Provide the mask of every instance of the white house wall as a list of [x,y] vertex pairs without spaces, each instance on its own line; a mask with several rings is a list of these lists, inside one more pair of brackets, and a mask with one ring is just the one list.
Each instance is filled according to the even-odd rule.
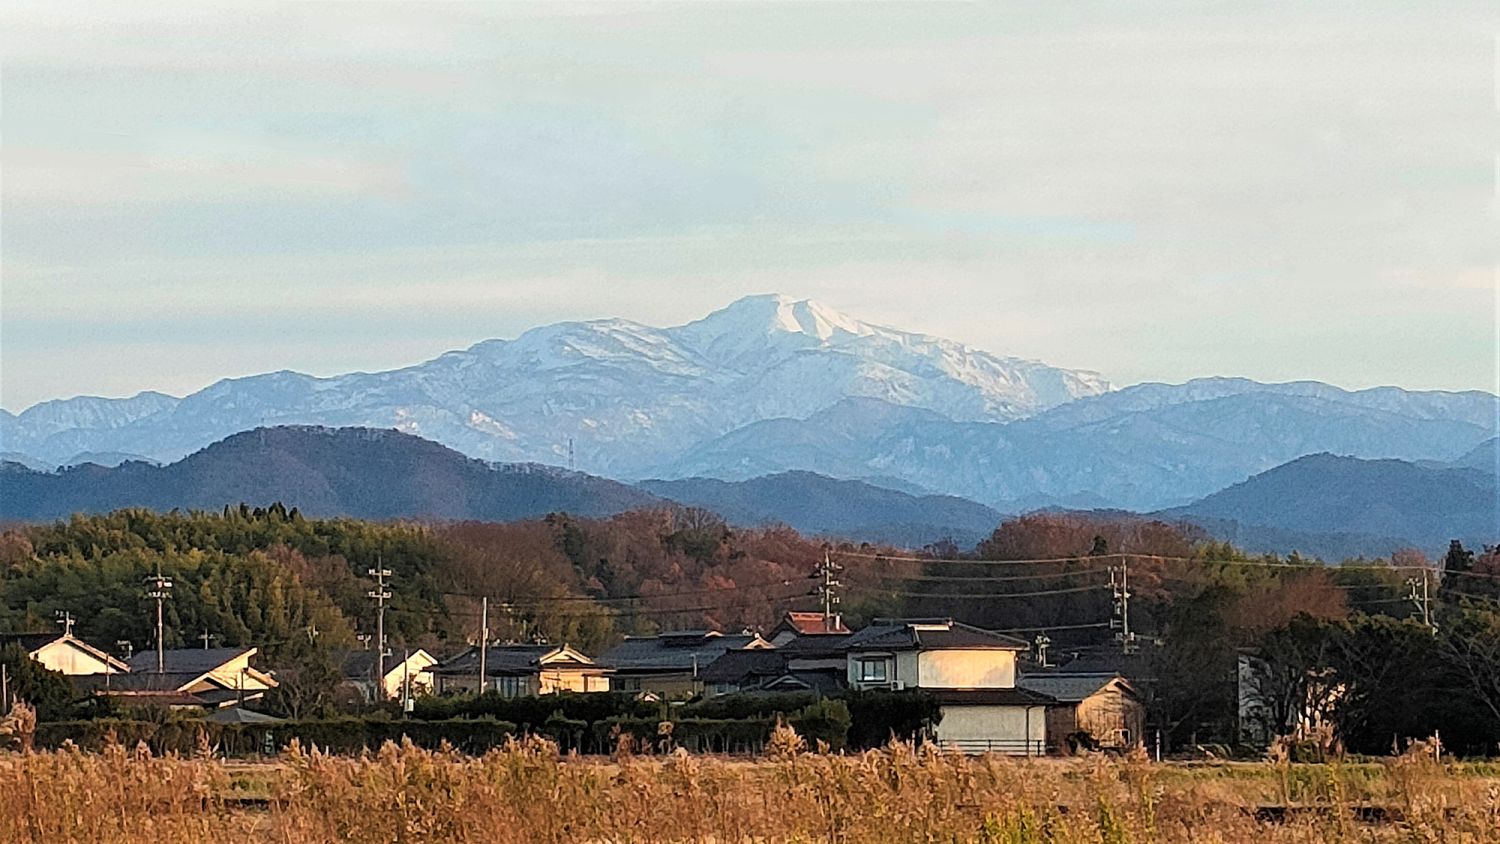
[[111,673],[124,673],[117,669],[110,670],[106,663],[86,651],[60,640],[45,645],[32,655],[35,660],[46,668],[70,676],[84,676]]
[[940,650],[924,651],[916,655],[919,663],[917,669],[918,685],[924,688],[970,689],[1011,688],[1015,687],[1015,653],[1011,651],[984,649],[980,650]]
[[935,731],[938,743],[969,751],[983,751],[988,750],[1017,754],[1042,754],[1046,745],[1046,720],[1044,707],[989,705],[945,705],[941,707],[942,717]]

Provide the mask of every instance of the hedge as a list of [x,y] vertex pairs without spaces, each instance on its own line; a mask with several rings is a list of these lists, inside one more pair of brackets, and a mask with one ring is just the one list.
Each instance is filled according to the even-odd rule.
[[755,718],[711,718],[687,717],[666,721],[660,719],[614,718],[594,723],[593,736],[596,747],[610,747],[619,733],[631,735],[641,750],[664,750],[681,747],[693,752],[762,752],[778,720],[783,720],[813,747],[820,741],[835,751],[845,749],[850,723],[849,710],[841,700],[822,699],[783,718],[780,714]]
[[575,693],[567,692],[534,697],[506,698],[491,690],[480,697],[472,694],[417,698],[413,705],[413,717],[424,720],[487,717],[514,723],[526,728],[539,728],[555,715],[566,719],[592,723],[615,717],[633,717],[644,718],[664,716],[667,709],[660,703],[640,700],[630,693],[612,692]]
[[35,742],[38,747],[55,749],[70,740],[83,749],[99,750],[112,738],[128,748],[143,742],[155,753],[193,754],[204,744],[232,756],[257,754],[266,750],[266,735],[270,733],[272,750],[280,750],[296,739],[304,746],[316,746],[332,752],[347,753],[378,749],[386,741],[399,742],[406,737],[419,746],[435,749],[446,743],[465,752],[478,754],[494,748],[518,731],[513,723],[484,719],[433,721],[397,721],[345,718],[264,724],[218,724],[195,719],[172,720],[164,722],[105,720],[38,723]]

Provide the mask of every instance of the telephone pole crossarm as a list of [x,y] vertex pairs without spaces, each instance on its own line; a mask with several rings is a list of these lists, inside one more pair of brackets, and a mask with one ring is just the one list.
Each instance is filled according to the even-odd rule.
[[392,598],[392,594],[387,588],[387,579],[392,577],[392,572],[382,567],[377,562],[377,567],[368,570],[368,575],[376,579],[376,588],[367,592],[367,597],[375,602],[377,610],[376,655],[376,674],[375,683],[377,688],[383,688],[385,673],[386,639],[384,629],[384,617],[387,603]]

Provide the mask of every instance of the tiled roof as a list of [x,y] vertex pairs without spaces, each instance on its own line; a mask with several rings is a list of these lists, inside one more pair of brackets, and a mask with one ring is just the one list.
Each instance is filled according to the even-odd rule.
[[785,671],[787,656],[779,649],[750,649],[726,651],[700,670],[699,676],[705,683],[743,684],[747,678],[777,676]]
[[845,646],[853,634],[846,632],[838,634],[799,635],[778,646],[776,650],[788,655],[800,658],[807,658],[841,656],[845,650]]
[[840,616],[835,615],[829,620],[820,612],[804,612],[790,611],[785,614],[782,619],[773,630],[791,629],[800,635],[819,635],[849,633],[848,629],[844,624]]
[[997,688],[995,689],[975,689],[971,690],[937,689],[926,690],[927,695],[940,705],[1040,706],[1057,703],[1056,699],[1044,694],[1022,688]]
[[1080,702],[1097,693],[1117,679],[1121,679],[1119,674],[1111,673],[1094,673],[1084,674],[1056,673],[1026,674],[1018,678],[1018,685],[1023,688],[1050,696],[1062,702],[1075,703]]
[[[214,670],[252,650],[248,647],[167,649],[163,654],[165,671],[169,673],[178,672],[192,673],[199,675]],[[157,652],[153,649],[135,653],[129,661],[132,671],[155,671],[157,664]]]
[[727,651],[740,649],[758,640],[756,634],[718,634],[711,631],[682,631],[652,636],[628,637],[620,644],[601,655],[599,662],[619,670],[634,671],[691,671],[696,665],[700,671]]
[[[492,645],[485,651],[485,676],[511,676],[535,673],[540,669],[542,658],[555,651],[561,646],[549,644]],[[479,649],[471,646],[467,651],[427,669],[432,673],[444,675],[476,675],[479,668]],[[594,667],[592,660],[573,664],[584,667]],[[553,663],[559,667],[568,663]]]
[[203,720],[209,722],[227,724],[265,724],[280,723],[285,720],[270,715],[249,710],[238,706],[221,709],[207,716]]
[[1026,650],[1029,646],[1019,639],[947,619],[876,619],[871,625],[851,635],[845,643],[846,650],[913,650],[982,649]]

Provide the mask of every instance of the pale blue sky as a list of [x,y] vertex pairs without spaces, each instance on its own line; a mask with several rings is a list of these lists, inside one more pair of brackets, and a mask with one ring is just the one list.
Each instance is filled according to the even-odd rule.
[[814,297],[863,319],[953,338],[988,350],[1101,371],[1117,384],[1218,375],[1451,389],[1496,388],[1496,13],[1485,4],[1099,4],[745,4],[565,6],[318,3],[154,6],[45,3],[0,11],[0,406],[78,394],[126,395],[149,388],[184,394],[221,377],[287,368],[319,374],[393,367],[552,321],[619,315],[657,325],[687,321],[749,292]]

